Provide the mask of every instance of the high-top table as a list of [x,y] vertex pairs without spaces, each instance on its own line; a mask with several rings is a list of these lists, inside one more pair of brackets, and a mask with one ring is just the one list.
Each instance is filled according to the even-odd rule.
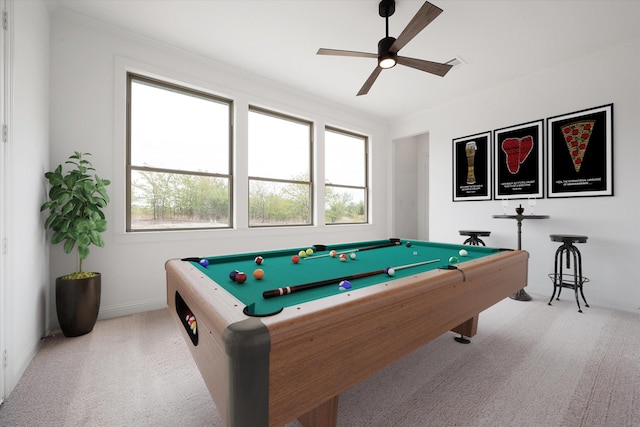
[[[520,205],[516,210],[516,215],[509,215],[505,214],[501,215],[493,215],[492,218],[503,219],[515,219],[517,222],[517,249],[521,250],[522,244],[521,246],[522,222],[525,219],[548,219],[550,215],[532,215],[534,214],[526,215],[524,213],[524,208]],[[525,289],[521,289],[509,297],[513,299],[520,301],[529,301],[532,299],[530,295],[526,293]]]

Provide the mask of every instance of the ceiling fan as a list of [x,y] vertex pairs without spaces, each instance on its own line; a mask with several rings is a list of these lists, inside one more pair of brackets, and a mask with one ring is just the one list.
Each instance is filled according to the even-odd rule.
[[378,64],[357,94],[358,96],[367,94],[375,81],[383,69],[391,68],[397,64],[403,65],[443,77],[451,69],[453,65],[406,57],[399,56],[397,52],[410,41],[440,14],[443,10],[426,1],[413,18],[397,38],[389,37],[389,18],[395,11],[395,0],[381,0],[379,4],[379,15],[385,19],[386,27],[386,37],[378,41],[378,54],[353,51],[320,48],[316,54],[326,55],[374,58],[378,58]]

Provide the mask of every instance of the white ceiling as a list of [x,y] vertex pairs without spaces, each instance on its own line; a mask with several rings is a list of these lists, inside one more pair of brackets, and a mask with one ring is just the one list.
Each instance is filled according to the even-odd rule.
[[[431,0],[445,11],[402,49],[400,55],[444,63],[456,57],[464,60],[464,65],[453,69],[443,78],[399,65],[382,73],[367,95],[355,96],[375,67],[376,59],[315,55],[319,47],[377,53],[377,42],[385,36],[385,20],[378,16],[378,0],[297,0],[279,1],[257,0],[49,0],[50,9],[67,9],[195,53],[367,113],[390,119],[425,110],[467,94],[485,89],[602,50],[631,38],[640,37],[640,1],[516,0]],[[396,13],[389,20],[389,35],[397,37],[422,4],[423,0],[396,0]]]

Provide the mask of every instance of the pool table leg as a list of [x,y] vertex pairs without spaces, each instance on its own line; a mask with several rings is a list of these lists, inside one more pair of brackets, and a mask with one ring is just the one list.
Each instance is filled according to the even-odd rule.
[[478,321],[479,315],[477,315],[469,319],[456,327],[452,329],[452,331],[458,333],[463,336],[470,337],[468,338],[475,336],[477,332]]
[[335,396],[316,408],[315,408],[298,418],[298,421],[305,427],[335,427],[337,424],[338,396]]

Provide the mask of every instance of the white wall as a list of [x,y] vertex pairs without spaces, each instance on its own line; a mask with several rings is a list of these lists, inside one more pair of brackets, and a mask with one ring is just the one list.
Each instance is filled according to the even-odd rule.
[[48,165],[49,143],[49,15],[43,1],[11,1],[10,30],[12,59],[10,63],[10,77],[12,85],[10,100],[9,144],[7,148],[7,155],[9,166],[8,204],[2,207],[6,216],[8,241],[6,299],[2,314],[6,323],[8,361],[5,390],[6,394],[13,389],[34,355],[45,332],[49,298],[48,255],[40,212],[40,207],[45,197],[43,174]]
[[[85,270],[103,272],[101,318],[166,306],[164,262],[171,258],[239,252],[389,237],[389,211],[387,197],[390,174],[387,160],[390,156],[387,127],[376,118],[363,116],[251,75],[170,47],[58,10],[52,16],[51,167],[61,162],[74,150],[91,152],[94,165],[100,176],[114,181],[109,190],[112,202],[106,211],[109,229],[105,235],[106,248],[92,248],[90,257],[85,261]],[[235,143],[239,162],[236,166],[236,230],[124,234],[125,193],[124,172],[125,159],[124,104],[125,73],[127,69],[139,70],[186,82],[233,99],[237,109]],[[376,173],[372,177],[372,225],[299,228],[247,229],[246,164],[241,161],[246,150],[246,106],[256,104],[314,120],[318,131],[327,124],[367,134],[372,139],[371,162]],[[60,247],[52,247],[50,280],[73,270],[73,258],[64,254]],[[316,147],[322,151],[322,132],[317,132]],[[316,169],[318,183],[324,181],[324,171]]]
[[[452,139],[468,135],[607,104],[614,103],[614,197],[543,199],[537,202],[534,213],[551,215],[547,220],[525,220],[522,227],[522,245],[530,254],[528,292],[538,294],[545,300],[551,296],[552,286],[547,274],[553,272],[554,253],[559,244],[550,241],[549,235],[554,233],[581,234],[589,237],[588,243],[579,246],[583,256],[583,274],[592,281],[584,286],[587,300],[591,305],[614,307],[637,312],[640,308],[640,273],[637,266],[640,255],[638,217],[638,160],[640,153],[637,128],[640,108],[640,40],[632,40],[626,43],[524,78],[501,85],[399,121],[392,126],[391,139],[428,132],[430,137],[430,239],[436,241],[461,242],[458,229],[488,229],[493,233],[486,241],[490,246],[516,248],[516,220],[493,219],[492,214],[502,214],[501,201],[452,202]],[[572,290],[563,290],[564,299],[573,300]],[[515,201],[511,201],[509,209],[514,214]],[[525,213],[529,213],[529,206],[524,202]]]

